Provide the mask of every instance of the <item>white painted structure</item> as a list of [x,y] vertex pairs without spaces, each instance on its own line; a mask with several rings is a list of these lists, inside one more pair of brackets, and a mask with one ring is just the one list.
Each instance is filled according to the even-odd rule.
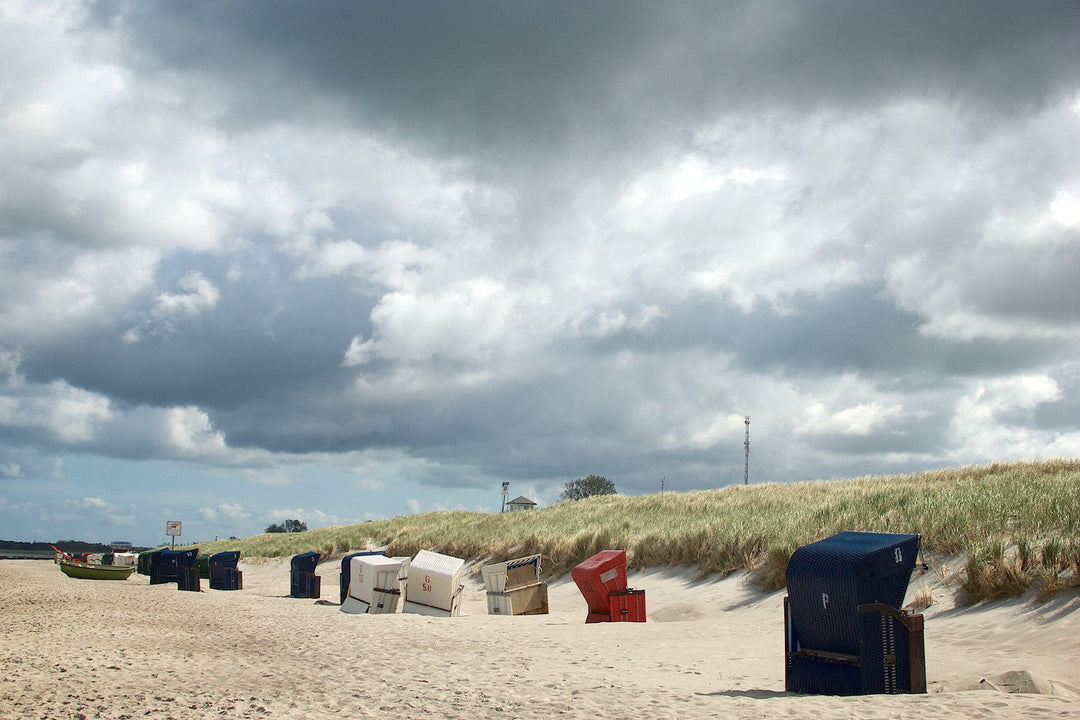
[[[486,591],[490,593],[502,593],[506,591],[508,569],[514,569],[524,567],[529,567],[526,571],[532,582],[539,582],[541,570],[540,564],[541,554],[537,554],[484,566],[482,570]],[[514,584],[527,584],[522,582]]]
[[118,566],[133,566],[137,564],[138,554],[133,552],[114,552],[113,557],[113,565]]
[[427,615],[444,616],[455,616],[459,614],[465,564],[465,560],[422,549],[411,561],[408,573],[404,611]]
[[548,614],[547,585],[540,581],[541,571],[541,555],[536,554],[485,566],[482,571],[486,589],[488,614],[498,615]]
[[400,581],[402,574],[402,559],[376,555],[354,557],[350,561],[350,573],[348,594],[345,601],[340,607],[341,611],[353,614],[368,613],[372,614],[393,613],[397,612],[401,594]]

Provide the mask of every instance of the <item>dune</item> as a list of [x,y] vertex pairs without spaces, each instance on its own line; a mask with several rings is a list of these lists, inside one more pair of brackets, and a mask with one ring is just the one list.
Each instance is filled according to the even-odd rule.
[[352,615],[338,611],[338,562],[321,564],[322,600],[290,599],[288,560],[242,561],[244,589],[233,591],[180,592],[175,585],[150,585],[142,575],[118,583],[68,579],[49,561],[0,561],[0,627],[3,631],[0,712],[2,718],[561,718],[948,718],[1080,718],[1080,594],[1070,591],[1044,604],[1025,598],[961,609],[940,573],[926,572],[913,579],[908,596],[931,594],[935,603],[925,610],[928,694],[842,697],[796,695],[784,692],[782,591],[764,594],[741,573],[722,580],[695,581],[685,570],[663,569],[631,574],[631,586],[646,590],[649,622],[585,624],[586,604],[569,577],[549,583],[550,614],[518,617],[488,616],[481,576],[469,576],[459,618],[436,618],[417,615]]

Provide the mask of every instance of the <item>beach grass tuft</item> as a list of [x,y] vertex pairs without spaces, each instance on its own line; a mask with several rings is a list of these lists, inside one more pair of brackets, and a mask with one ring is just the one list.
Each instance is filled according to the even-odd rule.
[[746,570],[766,590],[782,589],[787,562],[796,548],[846,530],[921,534],[923,553],[966,558],[958,582],[964,603],[1021,595],[1033,587],[1041,598],[1080,584],[1080,460],[1052,460],[971,466],[901,475],[728,487],[712,490],[632,496],[608,495],[558,503],[550,507],[515,513],[437,512],[294,533],[263,534],[250,538],[202,544],[202,553],[239,549],[245,557],[280,557],[316,550],[326,559],[358,550],[384,549],[391,555],[412,555],[424,548],[478,562],[494,562],[542,552],[547,575],[561,575],[602,549],[626,549],[633,569],[677,565],[695,569],[701,578]]

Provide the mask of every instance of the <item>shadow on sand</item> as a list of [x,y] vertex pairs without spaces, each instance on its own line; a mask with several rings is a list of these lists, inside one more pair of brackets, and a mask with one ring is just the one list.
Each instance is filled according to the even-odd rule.
[[707,697],[732,697],[736,698],[741,697],[756,699],[770,699],[784,697],[795,697],[796,693],[790,693],[783,691],[756,689],[749,689],[747,690],[731,690],[706,693],[694,693],[697,695]]

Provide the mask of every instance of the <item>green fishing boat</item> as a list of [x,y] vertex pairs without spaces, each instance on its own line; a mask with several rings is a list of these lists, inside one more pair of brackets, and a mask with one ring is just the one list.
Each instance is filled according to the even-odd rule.
[[104,580],[126,580],[134,571],[136,566],[118,566],[94,564],[74,561],[67,559],[61,559],[58,563],[64,573],[70,577],[81,579]]

